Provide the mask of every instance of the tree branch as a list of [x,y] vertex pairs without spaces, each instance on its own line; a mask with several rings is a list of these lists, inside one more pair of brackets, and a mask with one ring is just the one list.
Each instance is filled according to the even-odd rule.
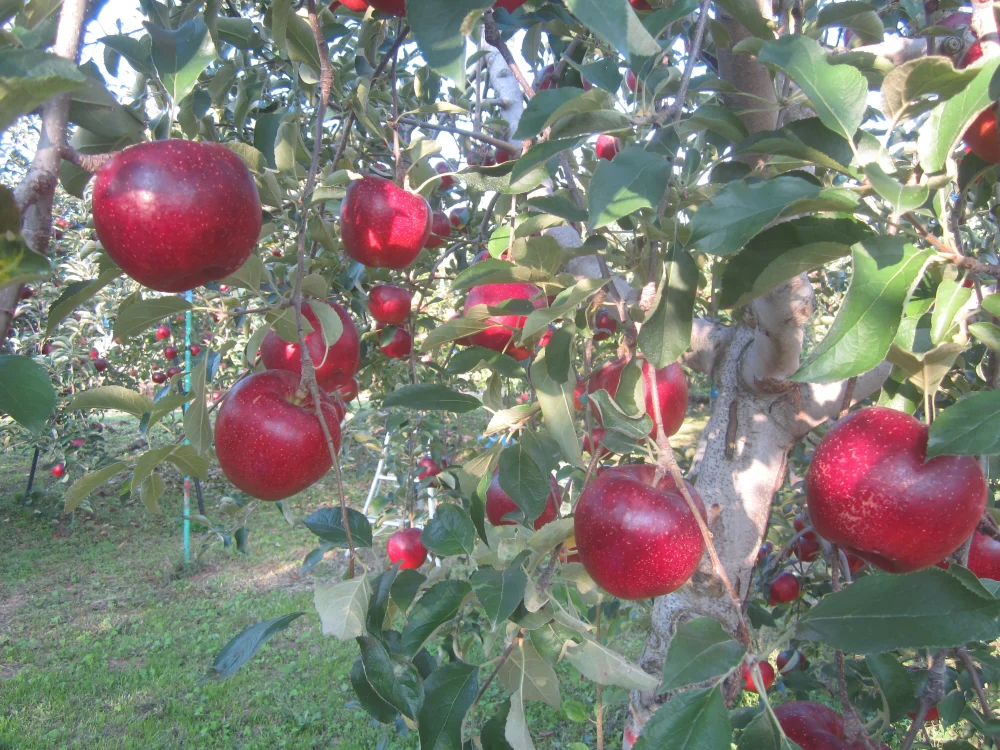
[[401,124],[411,125],[415,127],[450,133],[472,138],[505,150],[513,154],[518,154],[521,150],[519,146],[504,140],[496,138],[482,132],[421,121],[411,117],[402,117],[397,120]]
[[502,56],[508,68],[518,82],[522,90],[529,100],[535,97],[535,92],[530,83],[528,82],[502,37],[495,23],[492,10],[487,10],[484,16],[484,30],[486,42],[495,48]]
[[745,385],[756,392],[769,381],[780,381],[798,370],[804,335],[803,326],[813,314],[815,307],[815,295],[807,276],[802,274],[770,291],[757,299],[751,304],[755,331],[753,341],[745,357],[742,368],[742,375]]

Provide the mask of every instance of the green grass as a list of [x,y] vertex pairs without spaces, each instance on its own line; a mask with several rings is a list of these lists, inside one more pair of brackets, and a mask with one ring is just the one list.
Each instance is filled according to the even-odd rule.
[[[299,576],[301,560],[316,544],[302,526],[289,527],[276,509],[265,503],[250,517],[247,554],[215,544],[194,565],[182,567],[180,478],[170,476],[161,517],[148,514],[139,503],[121,500],[116,479],[97,492],[71,520],[59,514],[66,483],[57,483],[46,470],[39,471],[31,504],[25,506],[23,494],[30,464],[30,451],[22,446],[0,455],[0,547],[3,551],[0,600],[0,748],[232,748],[375,748],[385,736],[389,748],[416,748],[416,738],[376,724],[355,702],[348,675],[357,647],[322,636],[311,598],[315,581],[335,580],[343,573],[343,560],[332,553],[307,575]],[[258,621],[294,611],[306,612],[227,682],[203,682],[219,649],[235,634]],[[595,747],[593,725],[570,723],[562,713],[533,702],[527,710],[539,747],[562,748],[573,741]],[[113,456],[136,456],[134,421],[106,420],[106,451]],[[358,449],[344,476],[352,503],[360,508],[372,473],[372,460]],[[558,665],[563,699],[573,698],[593,710],[594,687],[568,665]],[[332,476],[288,502],[298,519],[335,497]],[[233,490],[216,470],[204,485],[207,516],[220,519],[220,499]],[[641,619],[635,614],[612,645],[636,659],[642,647]],[[490,718],[505,695],[494,685],[471,720],[476,726]],[[607,709],[606,737],[619,737],[627,706],[619,701]]]

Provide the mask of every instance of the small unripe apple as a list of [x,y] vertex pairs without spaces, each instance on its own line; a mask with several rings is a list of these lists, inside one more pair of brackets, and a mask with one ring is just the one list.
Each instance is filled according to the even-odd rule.
[[95,369],[99,372],[103,372],[107,370],[109,366],[108,360],[104,358],[99,357],[93,361]]
[[414,569],[419,568],[427,559],[428,551],[422,542],[421,537],[422,533],[420,529],[408,528],[393,533],[390,537],[387,544],[387,555],[392,565],[399,563],[399,570]]
[[165,325],[160,325],[157,329],[155,335],[156,339],[162,340],[167,338],[171,336],[171,331],[169,327]]
[[595,149],[596,154],[599,159],[611,161],[616,156],[620,149],[620,144],[618,138],[608,135],[603,134],[598,137]]
[[54,477],[58,478],[62,478],[66,473],[66,468],[64,463],[59,463],[52,467],[51,472]]
[[791,573],[787,572],[776,577],[769,585],[769,602],[772,606],[778,604],[788,603],[798,598],[800,591],[800,585],[797,577]]
[[[513,314],[492,316],[487,319],[489,328],[466,337],[470,344],[505,353],[520,361],[532,355],[532,349],[514,342],[527,320],[526,316]],[[481,284],[469,290],[464,307],[464,314],[468,315],[469,311],[476,305],[499,306],[510,300],[530,300],[535,309],[546,306],[539,288],[530,283]]]
[[[763,684],[762,686],[765,692],[769,690],[773,684],[775,679],[775,670],[765,659],[758,664]],[[757,693],[758,691],[750,668],[748,664],[744,662],[741,669],[741,673],[743,678],[743,690],[748,692]]]
[[[656,371],[643,357],[636,357],[642,367],[645,389],[645,411],[655,423],[649,435],[655,439],[657,434],[655,411],[653,400],[653,392],[658,394],[660,414],[663,422],[663,430],[667,437],[674,435],[682,425],[688,408],[688,388],[686,378],[680,365],[676,362]],[[600,390],[606,390],[612,398],[616,396],[622,373],[627,363],[622,358],[606,362],[595,370],[588,382],[588,393],[592,394]],[[599,409],[592,403],[593,414],[600,420]]]
[[170,345],[164,348],[164,357],[169,360],[173,360],[177,358],[178,351],[175,346]]
[[384,341],[384,333],[380,339],[380,349],[389,359],[402,359],[408,356],[412,350],[412,338],[409,332],[403,328],[396,327],[392,338],[388,341]]
[[412,300],[412,293],[401,287],[390,285],[377,285],[369,292],[369,309],[372,316],[379,323],[390,325],[400,325],[405,323],[411,312]]
[[346,255],[366,266],[399,270],[410,266],[426,243],[431,230],[431,210],[425,199],[420,195],[406,191],[387,180],[372,175],[349,184],[341,209],[341,235]]
[[602,308],[596,313],[594,324],[594,341],[603,341],[608,339],[616,333],[618,329],[618,324],[608,311]]
[[[485,509],[486,515],[491,525],[496,526],[516,525],[515,521],[503,518],[509,513],[520,510],[512,498],[501,488],[499,480],[499,471],[495,470],[486,494]],[[550,484],[551,490],[542,513],[533,521],[533,528],[537,530],[554,520],[558,515],[558,511],[561,500],[561,491],[554,477],[550,477]]]

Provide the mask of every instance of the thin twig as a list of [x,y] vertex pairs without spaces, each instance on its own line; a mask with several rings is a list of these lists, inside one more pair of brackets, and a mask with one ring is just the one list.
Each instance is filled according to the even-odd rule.
[[481,688],[475,700],[470,708],[470,712],[481,699],[500,670],[508,659],[514,648],[523,638],[524,630],[523,627],[507,647],[501,656],[496,666],[491,674]]
[[944,675],[946,664],[947,649],[938,649],[931,657],[929,663],[928,678],[920,698],[919,709],[901,746],[901,750],[911,750],[917,735],[924,724],[928,712],[942,700],[945,694]]
[[514,154],[519,153],[521,147],[511,143],[478,131],[464,129],[456,127],[421,121],[410,117],[402,117],[398,119],[399,123],[442,132],[446,132],[475,139],[502,149]]
[[710,0],[701,0],[699,17],[696,24],[694,37],[692,41],[679,89],[670,112],[670,122],[676,122],[681,116],[695,65],[699,56],[704,37],[705,30],[709,14],[708,12]]
[[535,91],[522,72],[496,26],[492,10],[488,10],[484,16],[484,28],[485,40],[499,52],[529,100],[535,97]]
[[960,646],[956,651],[956,655],[965,667],[984,713],[990,721],[995,718],[987,696],[985,692],[974,663],[965,646]]

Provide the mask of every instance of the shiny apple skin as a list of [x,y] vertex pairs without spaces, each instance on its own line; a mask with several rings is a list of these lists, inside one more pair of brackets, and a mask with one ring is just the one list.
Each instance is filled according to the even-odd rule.
[[425,199],[417,194],[406,191],[387,180],[371,175],[349,184],[341,209],[341,237],[346,255],[366,266],[399,270],[410,266],[426,244],[431,230],[431,211]]
[[393,533],[389,538],[387,545],[387,555],[391,564],[400,563],[399,570],[417,569],[427,560],[428,552],[421,539],[422,533],[420,529],[408,528]]
[[380,344],[380,349],[389,359],[401,359],[409,356],[412,349],[412,338],[409,332],[402,328],[397,327],[391,340]]
[[262,227],[262,208],[253,176],[233,151],[220,144],[177,140],[138,144],[116,154],[100,167],[94,186],[92,205],[96,233],[103,247],[124,272],[144,286],[163,292],[182,292],[229,275],[241,267],[255,247]]
[[[465,337],[470,345],[476,345],[499,352],[503,352],[518,360],[523,360],[532,354],[532,349],[512,342],[527,320],[526,316],[512,315],[490,316],[488,322],[492,325],[483,331]],[[477,305],[499,306],[509,300],[515,299],[534,300],[532,304],[537,309],[545,306],[545,299],[541,296],[541,290],[533,284],[523,283],[511,283],[507,284],[490,284],[473,287],[468,293],[463,313],[468,314],[471,308]]]
[[611,161],[619,153],[620,145],[618,138],[608,135],[603,134],[598,137],[595,148],[596,155],[599,159]]
[[[224,397],[215,425],[216,454],[223,472],[233,485],[255,498],[268,501],[277,501],[291,496],[311,486],[324,476],[331,466],[332,461],[321,424],[316,416],[313,403],[308,395],[299,403],[295,402],[301,376],[285,370],[266,370],[252,375],[238,382]],[[321,395],[321,409],[338,453],[341,441],[339,412],[326,396]]]
[[807,509],[814,529],[820,536],[887,571],[897,573],[910,572],[934,565],[954,552],[975,531],[986,504],[987,483],[977,460],[971,457],[939,456],[925,463],[928,427],[908,414],[883,407],[867,407],[845,418],[827,433],[815,451],[806,479]]
[[400,325],[405,323],[410,314],[412,307],[412,293],[401,287],[390,285],[377,285],[369,292],[369,309],[372,316],[379,323],[390,325]]
[[[654,426],[650,433],[651,438],[656,436],[655,415],[653,400],[653,379],[655,371],[656,391],[659,395],[659,404],[664,431],[667,437],[674,435],[682,426],[688,407],[688,387],[686,377],[681,366],[676,362],[654,371],[651,365],[643,358],[639,357],[642,365],[646,394],[645,401],[646,412],[654,421]],[[615,397],[626,362],[622,360],[612,360],[599,367],[590,378],[588,382],[588,393],[593,393],[599,390],[606,390],[613,399]],[[599,412],[596,405],[592,405],[593,413],[599,418]]]

